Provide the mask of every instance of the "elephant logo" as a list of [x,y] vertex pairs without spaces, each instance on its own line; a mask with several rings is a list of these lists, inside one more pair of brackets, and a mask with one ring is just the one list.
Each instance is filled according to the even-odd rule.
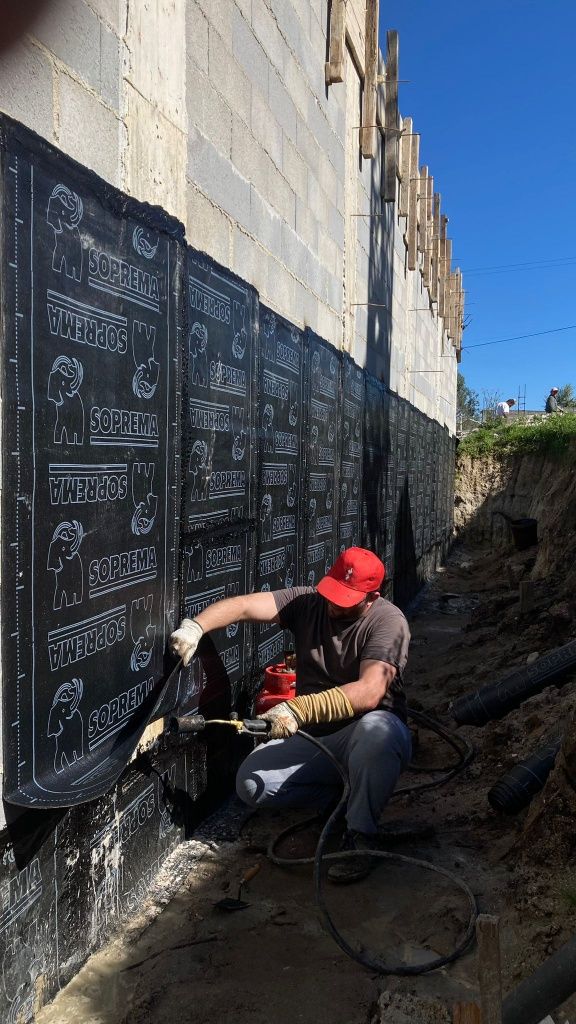
[[315,585],[316,579],[314,570],[310,570],[308,573],[307,578],[307,586],[312,587],[316,586]]
[[284,584],[285,588],[289,589],[294,586],[295,572],[295,560],[294,545],[289,543],[286,548],[286,568]]
[[155,394],[159,379],[160,365],[154,358],[154,351],[156,339],[156,327],[136,320],[133,324],[132,339],[132,348],[134,363],[136,367],[132,383],[132,389],[135,396],[147,400],[151,399]]
[[264,314],[262,325],[262,329],[264,337],[264,358],[270,362],[275,362],[276,351],[275,348],[276,324],[276,318],[275,314],[269,311]]
[[264,543],[272,541],[272,499],[270,494],[266,494],[262,497],[260,509],[260,517],[262,540]]
[[154,463],[135,463],[132,468],[132,493],[135,509],[132,519],[131,527],[134,535],[138,536],[149,534],[154,525],[157,512],[158,498],[153,492],[154,469]]
[[204,575],[204,549],[200,541],[195,540],[187,550],[188,564],[187,575],[186,579],[188,583],[197,582],[203,579]]
[[154,245],[149,241],[143,228],[139,226],[134,229],[132,239],[133,243],[133,247],[136,253],[148,260],[153,259],[156,254],[158,246],[158,238]]
[[270,453],[274,452],[274,442],[273,427],[274,411],[271,404],[267,403],[264,408],[262,415],[262,428],[264,435],[264,450],[266,453]]
[[288,466],[288,477],[287,506],[291,508],[295,506],[296,500],[297,483],[296,480],[296,467],[292,462]]
[[289,424],[293,427],[295,427],[298,421],[298,402],[296,385],[292,382],[290,382],[289,391],[290,397],[289,420]]
[[82,243],[78,227],[83,215],[83,204],[81,198],[66,186],[58,183],[52,191],[48,203],[46,219],[48,224],[54,232],[54,246],[52,262],[52,269],[60,274],[64,265],[66,276],[80,282],[82,274],[83,254]]
[[83,726],[83,717],[78,709],[83,693],[83,681],[79,678],[74,678],[59,687],[54,696],[48,720],[47,736],[53,738],[55,743],[54,768],[58,775],[84,757]]
[[82,445],[84,437],[84,408],[82,399],[79,393],[83,378],[83,366],[77,359],[61,355],[54,362],[49,376],[48,383],[47,398],[56,406],[56,419],[54,429],[54,444]]
[[53,607],[55,611],[81,603],[83,598],[83,567],[79,552],[84,534],[82,525],[77,520],[61,522],[54,532],[50,545],[47,562],[47,569],[55,573],[55,588],[53,602]]
[[239,461],[243,459],[246,447],[246,432],[244,428],[244,421],[245,411],[243,407],[232,406],[232,432],[233,436],[232,451],[232,457],[234,461]]
[[201,387],[208,387],[208,355],[207,351],[208,339],[208,331],[206,326],[196,321],[192,327],[190,332],[188,341],[190,364],[190,382]]
[[196,440],[192,447],[189,459],[189,472],[192,477],[190,492],[190,496],[191,500],[205,501],[208,497],[209,489],[209,464],[208,447],[205,441]]
[[133,648],[130,659],[130,667],[133,673],[147,667],[151,662],[157,627],[153,624],[152,619],[153,595],[151,594],[146,597],[141,597],[131,602],[131,609],[130,626]]
[[318,462],[318,451],[319,431],[317,425],[313,425],[311,430],[310,439],[310,460],[311,464],[316,465]]
[[247,333],[245,325],[246,313],[246,305],[235,300],[233,304],[233,324],[234,336],[232,346],[232,353],[235,358],[239,360],[243,358],[245,352],[247,341]]

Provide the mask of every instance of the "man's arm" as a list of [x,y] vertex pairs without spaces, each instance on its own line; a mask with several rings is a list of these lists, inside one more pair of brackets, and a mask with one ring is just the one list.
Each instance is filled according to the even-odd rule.
[[276,705],[271,709],[258,717],[265,719],[270,723],[270,735],[271,739],[286,738],[295,733],[300,728],[327,722],[344,721],[358,715],[375,709],[387,691],[397,673],[395,666],[378,660],[366,660],[360,663],[360,678],[356,681],[338,686],[316,693],[294,698]]
[[203,634],[212,630],[225,627],[235,622],[243,621],[260,622],[279,622],[278,613],[272,592],[259,592],[253,594],[241,595],[221,600],[203,609],[193,620],[183,619],[177,630],[172,633],[169,639],[170,648],[173,654],[182,659],[184,666],[189,664]]
[[375,709],[387,692],[397,674],[397,669],[391,664],[376,660],[361,661],[359,679],[351,683],[343,684],[339,687],[347,698],[356,714],[367,712]]
[[270,623],[279,621],[276,604],[272,592],[258,592],[253,594],[241,595],[224,599],[206,607],[194,618],[205,632],[225,627],[235,622],[244,621]]

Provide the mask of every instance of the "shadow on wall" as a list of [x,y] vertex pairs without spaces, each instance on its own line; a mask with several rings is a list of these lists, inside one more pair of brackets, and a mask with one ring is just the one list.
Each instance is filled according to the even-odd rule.
[[369,223],[369,247],[367,329],[366,369],[390,388],[392,347],[391,334],[393,294],[394,238],[394,218],[395,204],[383,202],[381,194],[383,145],[378,146],[378,156],[371,161],[371,183],[370,206],[372,217]]

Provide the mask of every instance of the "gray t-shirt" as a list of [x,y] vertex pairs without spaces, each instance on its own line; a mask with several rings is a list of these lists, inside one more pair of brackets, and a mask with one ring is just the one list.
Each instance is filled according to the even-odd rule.
[[362,660],[380,660],[397,668],[397,675],[379,706],[394,713],[406,722],[406,701],[403,688],[402,675],[407,659],[410,634],[407,621],[401,610],[385,599],[379,597],[364,615],[355,620],[331,619],[328,614],[327,603],[315,589],[308,587],[297,587],[273,592],[280,623],[295,635],[297,694],[307,694],[358,680]]

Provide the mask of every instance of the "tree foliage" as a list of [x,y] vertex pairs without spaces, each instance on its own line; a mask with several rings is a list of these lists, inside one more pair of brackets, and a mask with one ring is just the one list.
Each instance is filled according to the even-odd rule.
[[560,388],[556,397],[560,407],[564,409],[571,409],[576,408],[576,396],[574,392],[572,384],[568,383]]
[[457,378],[457,412],[467,419],[473,419],[479,415],[479,395],[468,386],[462,373],[458,371]]

